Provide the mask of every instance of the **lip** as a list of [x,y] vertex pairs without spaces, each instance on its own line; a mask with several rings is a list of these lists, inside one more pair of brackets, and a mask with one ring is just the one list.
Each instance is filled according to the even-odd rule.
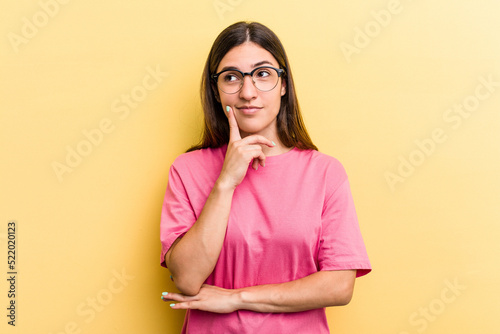
[[235,107],[239,110],[245,114],[252,114],[257,112],[259,110],[263,108],[251,105],[246,106],[245,104],[245,106]]

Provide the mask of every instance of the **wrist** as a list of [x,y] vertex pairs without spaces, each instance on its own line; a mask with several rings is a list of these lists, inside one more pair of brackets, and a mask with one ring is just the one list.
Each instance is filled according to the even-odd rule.
[[237,289],[233,290],[233,300],[236,310],[248,309],[247,303],[245,301],[247,296],[246,295],[246,291],[245,291],[242,289]]
[[214,190],[224,193],[225,192],[234,192],[234,191],[236,187],[234,184],[220,177],[219,177],[215,183],[214,186]]

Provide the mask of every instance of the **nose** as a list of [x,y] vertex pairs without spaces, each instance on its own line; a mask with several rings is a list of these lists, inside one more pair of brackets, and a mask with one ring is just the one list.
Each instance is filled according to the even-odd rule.
[[254,84],[253,81],[252,77],[250,75],[246,75],[243,79],[243,85],[239,93],[240,97],[246,100],[250,100],[256,97],[257,95],[257,89]]

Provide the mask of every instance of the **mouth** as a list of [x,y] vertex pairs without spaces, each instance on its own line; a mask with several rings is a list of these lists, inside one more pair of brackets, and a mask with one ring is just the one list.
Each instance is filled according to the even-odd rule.
[[262,109],[262,107],[252,106],[253,105],[250,105],[246,106],[239,106],[241,107],[236,106],[236,109],[240,110],[243,114],[253,114]]

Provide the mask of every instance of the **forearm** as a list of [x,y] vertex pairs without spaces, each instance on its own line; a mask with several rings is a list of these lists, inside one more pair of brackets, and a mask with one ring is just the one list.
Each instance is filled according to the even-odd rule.
[[225,236],[234,188],[227,187],[216,182],[212,190],[196,223],[190,228],[188,232],[173,245],[165,257],[166,263],[174,279],[175,284],[180,291],[187,295],[193,295],[197,294],[201,286],[213,270],[219,256]]
[[238,305],[237,309],[244,309],[259,312],[270,312],[274,313],[291,312],[297,312],[326,307],[331,306],[338,306],[348,304],[352,297],[356,270],[349,270],[347,271],[323,271],[315,273],[301,279],[284,283],[255,286],[239,289],[235,291]]
[[195,309],[218,313],[229,313],[239,310],[250,310],[255,312],[270,313],[299,312],[331,306],[348,305],[353,293],[356,270],[347,270],[345,271],[321,271],[300,279],[280,284],[261,285],[238,289],[226,289],[210,285],[203,285],[199,293],[194,296],[187,296],[182,294],[165,292],[162,296],[162,300],[178,302],[170,306],[174,309]]

